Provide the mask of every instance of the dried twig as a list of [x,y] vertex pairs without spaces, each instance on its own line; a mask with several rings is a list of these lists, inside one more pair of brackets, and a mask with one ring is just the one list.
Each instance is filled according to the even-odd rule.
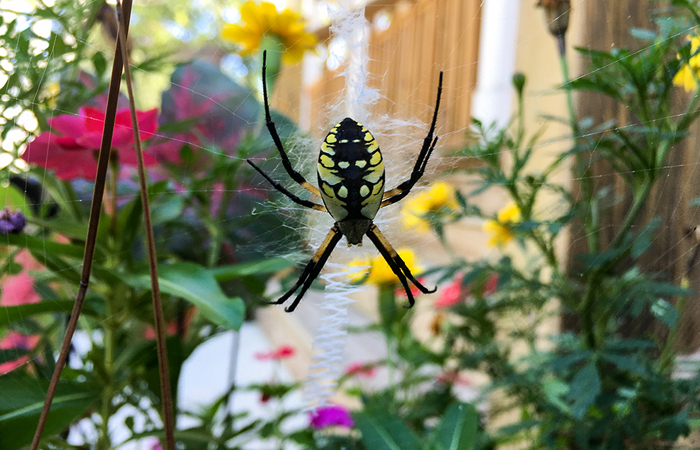
[[[79,288],[66,330],[62,345],[48,389],[30,450],[37,450],[60,377],[62,370],[66,363],[72,340],[82,308],[89,283],[103,198],[115,121],[117,105],[120,87],[123,62],[121,52],[119,51],[120,43],[118,39],[114,59],[109,90],[102,138],[98,160],[98,165],[91,207]],[[123,14],[127,24],[131,14],[132,0],[124,0]],[[124,35],[128,34],[128,29],[124,29]]]
[[137,155],[140,192],[142,203],[147,245],[149,270],[151,281],[152,297],[155,320],[155,331],[157,346],[164,426],[167,450],[175,450],[174,439],[174,422],[167,354],[165,330],[158,278],[157,259],[149,205],[147,176],[145,168],[136,112],[127,46],[123,43],[126,42],[124,16],[121,12],[121,2],[117,0],[117,15],[119,19],[119,39],[122,56],[124,63],[124,70],[129,100],[135,146]]

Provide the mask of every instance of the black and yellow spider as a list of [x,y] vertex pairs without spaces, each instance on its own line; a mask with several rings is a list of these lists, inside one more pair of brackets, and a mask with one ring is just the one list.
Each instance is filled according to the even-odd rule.
[[301,285],[301,290],[286,311],[291,312],[296,308],[305,293],[319,274],[337,243],[345,236],[349,246],[356,245],[361,246],[364,234],[368,236],[402,284],[408,299],[408,309],[414,305],[414,298],[408,285],[407,278],[423,293],[433,293],[437,289],[429,290],[414,278],[407,266],[373,222],[379,209],[397,202],[406,197],[423,174],[430,156],[434,149],[438,138],[434,134],[442,89],[443,73],[440,73],[436,103],[431,125],[409,179],[400,184],[394,189],[384,192],[385,175],[382,155],[374,137],[364,126],[350,118],[346,118],[332,128],[322,144],[317,167],[319,189],[310,184],[302,175],[293,169],[271,118],[266,85],[266,52],[263,57],[262,77],[266,125],[282,159],[283,166],[292,179],[317,197],[321,198],[325,206],[298,197],[272,179],[251,161],[247,160],[269,183],[296,203],[311,209],[327,212],[335,219],[335,223],[293,287],[280,298],[269,304],[283,304]]

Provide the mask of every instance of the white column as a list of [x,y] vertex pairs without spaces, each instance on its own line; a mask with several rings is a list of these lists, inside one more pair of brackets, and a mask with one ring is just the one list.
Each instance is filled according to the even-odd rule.
[[511,103],[514,92],[511,81],[514,71],[517,43],[517,34],[520,0],[483,0],[480,36],[477,84],[472,99],[472,116],[478,119],[487,127],[494,122],[501,128],[507,125],[512,113],[511,108]]

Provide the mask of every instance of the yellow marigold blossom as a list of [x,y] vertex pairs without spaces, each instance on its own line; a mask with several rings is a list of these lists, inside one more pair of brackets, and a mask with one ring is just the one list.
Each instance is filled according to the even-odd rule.
[[498,212],[496,220],[490,219],[485,221],[482,228],[489,236],[486,244],[491,247],[502,247],[513,239],[513,233],[511,229],[511,225],[522,221],[521,213],[518,207],[515,203],[511,202]]
[[[683,87],[686,92],[690,92],[695,90],[696,86],[695,80],[693,74],[700,75],[700,54],[690,57],[688,64],[684,64],[677,72],[673,79],[673,83],[678,86]],[[691,42],[691,49],[690,53],[691,55],[695,54],[700,46],[700,36],[689,37],[688,38]]]
[[[353,281],[358,281],[367,276],[366,282],[379,286],[395,284],[399,282],[398,279],[381,255],[378,255],[373,258],[357,258],[350,261],[349,265],[351,268],[348,272],[347,276]],[[396,251],[414,276],[424,270],[418,263],[415,252],[409,248],[401,248]],[[366,267],[369,267],[369,275],[367,275]]]
[[405,228],[410,229],[414,229],[420,232],[428,232],[430,229],[430,222],[426,218],[427,213],[443,213],[450,214],[454,212],[458,207],[454,188],[447,183],[443,182],[439,182],[434,184],[431,188],[416,195],[412,198],[405,201],[401,210],[402,216],[402,221]]
[[240,8],[241,20],[242,24],[226,24],[221,32],[223,38],[241,45],[240,55],[251,55],[260,49],[261,43],[264,36],[272,36],[278,39],[284,47],[283,62],[289,64],[294,64],[300,62],[305,52],[314,48],[317,43],[317,38],[305,30],[305,22],[299,14],[286,8],[279,14],[274,4],[267,2],[257,3],[253,1],[248,1]]

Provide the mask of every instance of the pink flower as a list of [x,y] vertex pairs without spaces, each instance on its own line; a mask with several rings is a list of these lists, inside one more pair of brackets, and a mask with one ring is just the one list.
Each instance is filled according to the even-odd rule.
[[318,408],[310,413],[310,421],[312,427],[318,430],[333,426],[338,426],[348,428],[350,428],[355,424],[351,416],[347,410],[340,406],[324,406]]
[[151,437],[146,440],[145,444],[145,448],[149,450],[162,450],[162,446],[159,439],[155,437]]
[[[407,296],[406,292],[401,285],[398,285],[395,290],[395,293],[396,297],[401,297],[406,298]],[[416,286],[411,283],[409,284],[411,293],[414,297],[420,296],[421,292]],[[424,284],[424,278],[422,277],[417,280],[422,284]]]
[[[45,267],[35,259],[33,257],[29,251],[23,248],[15,257],[15,261],[21,265],[24,270],[41,270]],[[62,235],[57,235],[54,241],[61,243],[69,243],[70,241]]]
[[[61,115],[47,120],[53,131],[42,133],[29,144],[22,157],[27,162],[55,171],[57,177],[63,180],[71,180],[77,178],[94,179],[97,171],[96,153],[100,147],[105,119],[105,114],[99,110],[89,107],[82,107],[77,115]],[[129,109],[120,109],[116,114],[114,133],[112,141],[112,150],[118,152],[120,164],[136,166],[137,162],[131,118]],[[141,140],[146,140],[154,134],[157,128],[157,108],[147,111],[136,111]],[[145,153],[144,158],[145,165],[153,165],[157,162],[152,155]]]
[[436,382],[443,384],[451,384],[470,385],[471,381],[466,377],[462,376],[457,370],[450,370],[439,374],[436,378]]
[[354,362],[347,366],[345,371],[346,375],[355,375],[370,378],[374,376],[376,372],[376,367],[371,365],[359,362]]
[[435,300],[434,305],[437,308],[449,308],[468,296],[468,289],[462,287],[462,276],[459,276],[449,284],[440,290],[440,296]]
[[497,273],[492,273],[489,277],[485,282],[483,296],[485,297],[497,292],[499,277]]
[[279,360],[291,357],[295,354],[295,349],[288,345],[280,345],[277,349],[266,352],[259,352],[255,354],[255,358],[259,360]]
[[16,275],[8,275],[2,282],[2,295],[0,298],[0,306],[12,306],[38,302],[42,299],[34,289],[34,279],[27,271],[23,271]]
[[[144,331],[143,336],[144,340],[154,340],[156,337],[155,329],[153,326],[147,325]],[[166,332],[166,336],[171,336],[177,334],[177,324],[172,320],[167,326]]]
[[[33,349],[38,343],[41,337],[37,336],[28,336],[12,331],[11,330],[0,342],[0,349],[5,350],[12,350],[25,351]],[[7,373],[21,366],[30,360],[28,356],[23,356],[13,360],[0,364],[0,375]]]

